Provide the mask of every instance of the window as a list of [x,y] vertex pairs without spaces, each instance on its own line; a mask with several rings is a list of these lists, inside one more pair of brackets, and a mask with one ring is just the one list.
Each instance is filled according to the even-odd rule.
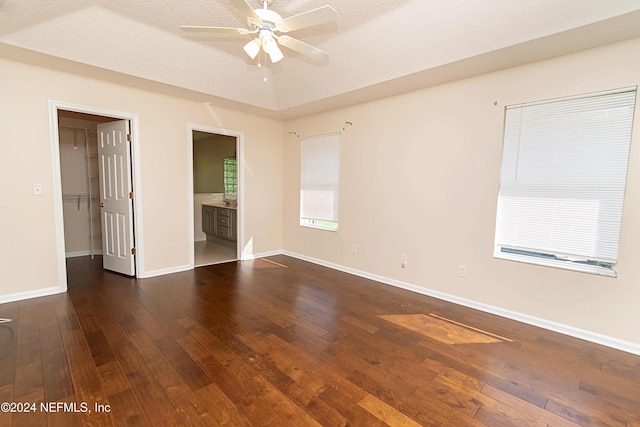
[[498,200],[494,254],[496,257],[600,274],[614,276],[626,182],[636,88],[620,90],[506,107],[500,189]]
[[224,191],[226,195],[237,195],[237,161],[235,157],[227,157],[223,159],[224,175]]
[[300,205],[300,225],[322,229],[336,231],[338,227],[338,201],[340,146],[340,134],[333,134],[301,140],[301,182]]

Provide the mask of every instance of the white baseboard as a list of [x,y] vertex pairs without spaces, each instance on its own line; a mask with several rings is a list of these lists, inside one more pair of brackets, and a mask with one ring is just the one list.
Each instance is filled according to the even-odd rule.
[[23,292],[0,296],[0,304],[18,301],[34,298],[52,295],[60,293],[66,292],[66,287],[63,289],[59,287],[52,287],[31,291]]
[[555,322],[471,300],[385,277],[307,256],[289,251],[281,251],[282,254],[340,271],[400,288],[446,301],[531,325],[612,348],[634,354],[640,355],[640,344],[638,344]]
[[[72,258],[77,257],[90,256],[92,253],[91,251],[77,251],[75,252],[66,252],[65,254],[65,258]],[[93,256],[94,255],[102,255],[102,250],[98,250],[100,251],[93,251]]]
[[152,270],[142,272],[136,276],[139,278],[149,278],[158,276],[187,271],[194,268],[188,264],[186,265],[172,267],[164,269]]
[[275,250],[277,251],[272,251],[245,255],[242,259],[243,261],[246,260],[250,260],[262,258],[270,256],[280,255],[284,253],[283,252],[279,250]]
[[[191,270],[195,267],[188,265],[182,265],[163,269],[153,270],[142,272],[136,277],[141,278],[148,278],[155,277],[163,275],[177,273]],[[242,260],[249,260],[278,255],[282,254],[282,251],[278,250],[277,251],[273,251],[254,254],[245,255]]]

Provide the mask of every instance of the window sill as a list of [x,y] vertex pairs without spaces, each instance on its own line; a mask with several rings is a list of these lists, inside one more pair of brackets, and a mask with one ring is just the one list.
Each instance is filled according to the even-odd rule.
[[573,271],[599,275],[613,278],[617,277],[617,273],[614,268],[613,270],[606,268],[595,266],[576,263],[554,259],[538,258],[530,256],[507,253],[499,252],[494,254],[494,258],[525,263],[550,267]]
[[323,230],[327,231],[336,232],[338,231],[338,228],[336,227],[327,226],[318,224],[300,224],[300,226],[308,228]]

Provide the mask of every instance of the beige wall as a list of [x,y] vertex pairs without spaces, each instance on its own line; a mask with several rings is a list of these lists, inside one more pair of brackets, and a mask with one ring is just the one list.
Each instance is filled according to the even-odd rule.
[[228,136],[211,134],[204,138],[195,140],[193,149],[194,193],[224,193],[224,157],[234,157],[236,150],[236,138]]
[[[640,84],[640,40],[636,40],[476,77],[351,107],[285,122],[284,250],[300,255],[487,305],[625,341],[640,344],[640,239],[640,111],[637,111],[619,253],[618,278],[611,278],[496,259],[492,257],[499,176],[504,105],[513,104]],[[346,120],[353,123],[342,134],[339,229],[337,233],[298,227],[300,139],[288,132],[299,132],[303,137],[334,132],[342,128]],[[458,265],[467,266],[467,278],[457,278]],[[400,268],[401,254],[408,256],[407,269]],[[351,254],[352,244],[358,244],[357,254]]]
[[[143,224],[144,272],[164,271],[189,265],[189,250],[192,240],[188,180],[188,123],[244,132],[245,181],[244,186],[245,244],[251,243],[254,254],[281,249],[282,185],[282,140],[283,126],[281,122],[213,106],[6,60],[0,58],[0,127],[3,133],[3,153],[0,157],[0,236],[0,269],[3,275],[0,285],[0,302],[16,296],[58,286],[58,269],[56,259],[52,164],[48,104],[50,100],[108,110],[138,114],[139,123],[140,181],[143,208],[138,214]],[[44,196],[32,196],[33,183],[43,184]],[[166,252],[167,242],[173,243],[173,251]]]

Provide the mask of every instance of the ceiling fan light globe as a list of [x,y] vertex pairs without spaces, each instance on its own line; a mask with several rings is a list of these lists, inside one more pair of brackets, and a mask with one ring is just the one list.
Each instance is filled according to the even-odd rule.
[[274,50],[274,49],[278,49],[277,44],[272,35],[271,33],[261,36],[262,48],[267,54],[271,54]]
[[285,57],[284,56],[281,50],[274,43],[274,47],[272,50],[269,54],[272,63],[276,63],[283,59]]
[[253,39],[244,46],[244,50],[251,59],[255,59],[259,52],[261,48],[261,44],[259,40],[257,39]]

